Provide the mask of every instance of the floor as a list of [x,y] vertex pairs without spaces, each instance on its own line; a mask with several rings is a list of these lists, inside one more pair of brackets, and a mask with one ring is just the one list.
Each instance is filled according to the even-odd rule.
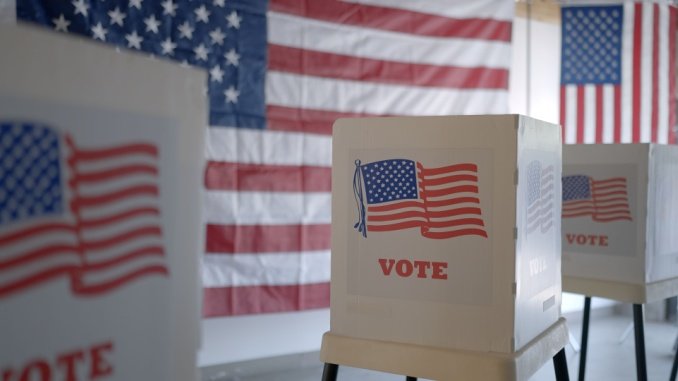
[[[631,327],[632,317],[607,314],[603,316],[592,316],[589,340],[586,379],[596,381],[615,380],[613,381],[636,380],[633,330],[624,339],[624,333]],[[224,367],[211,367],[202,371],[204,381],[320,381],[322,373],[322,366],[317,352],[297,356],[293,358],[261,360],[239,364],[230,364]],[[669,378],[672,362],[672,348],[678,334],[678,328],[675,324],[652,322],[647,321],[645,325],[647,366],[649,380],[665,380]],[[405,377],[386,373],[340,366],[338,380],[392,381],[399,380],[404,381]],[[567,356],[570,379],[577,380],[579,355],[570,344],[567,348]],[[548,362],[529,381],[548,381],[555,380],[552,362]],[[568,322],[570,332],[575,338],[574,345],[577,346],[581,333],[581,321],[572,317]]]

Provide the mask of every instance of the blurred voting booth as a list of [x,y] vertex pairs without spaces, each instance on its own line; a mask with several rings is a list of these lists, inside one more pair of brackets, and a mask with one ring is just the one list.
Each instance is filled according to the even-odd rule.
[[[565,145],[563,151],[562,239],[563,247],[563,291],[586,295],[583,315],[581,356],[579,371],[581,380],[585,374],[591,297],[602,297],[633,304],[637,377],[640,381],[647,379],[644,331],[643,305],[678,295],[678,235],[675,230],[678,225],[678,147],[646,143],[641,144]],[[674,380],[676,368],[674,364],[673,376]]]
[[199,300],[198,257],[203,241],[200,192],[206,112],[203,73],[91,42],[25,26],[0,26],[0,48],[3,52],[0,80],[0,311],[0,372],[3,380],[197,380],[196,354],[199,344]]
[[322,342],[321,358],[326,364],[325,379],[333,379],[337,364],[434,379],[524,380],[562,350],[567,340],[567,331],[560,317],[561,289],[560,181],[562,157],[560,127],[519,115],[339,119],[333,129],[331,325]]

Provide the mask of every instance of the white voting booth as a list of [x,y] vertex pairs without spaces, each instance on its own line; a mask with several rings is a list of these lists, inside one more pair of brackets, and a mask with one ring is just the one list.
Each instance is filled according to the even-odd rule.
[[206,79],[203,73],[77,38],[25,26],[0,26],[0,51],[5,52],[0,61],[0,273],[0,372],[3,380],[197,380],[196,354],[199,344],[199,301],[198,254],[202,248],[201,193],[206,108],[203,88]]
[[561,150],[560,127],[519,115],[339,119],[333,129],[331,330],[323,336],[321,360],[329,364],[347,365],[433,379],[526,379],[562,349],[567,341],[567,331],[560,317],[561,290],[560,245]]
[[622,145],[565,145],[563,152],[563,212],[562,233],[563,255],[563,290],[635,303],[647,303],[678,294],[678,184],[678,147],[654,144],[626,144]]

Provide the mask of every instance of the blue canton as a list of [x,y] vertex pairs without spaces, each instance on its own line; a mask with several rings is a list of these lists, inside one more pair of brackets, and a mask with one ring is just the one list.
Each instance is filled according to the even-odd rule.
[[528,206],[533,204],[535,201],[539,200],[541,191],[541,164],[537,161],[533,161],[528,165],[527,172],[527,193]]
[[19,0],[17,4],[17,17],[22,20],[39,23],[63,32],[75,33],[118,46],[144,52],[208,70],[209,122],[213,126],[264,128],[266,124],[265,115],[264,81],[267,62],[267,0],[86,0],[59,0],[39,1]]
[[32,217],[61,213],[63,197],[61,189],[61,174],[58,135],[49,129],[29,124],[7,123],[0,123],[0,225],[6,224]]
[[367,204],[375,204],[393,201],[395,200],[418,199],[418,194],[416,170],[415,162],[411,160],[395,159],[374,162],[360,166],[365,184]]
[[592,197],[591,192],[589,177],[584,175],[574,175],[572,176],[567,176],[563,177],[562,182],[563,191],[562,192],[563,201],[576,200],[589,199]]
[[561,84],[619,84],[621,79],[622,30],[623,12],[623,6],[592,6],[564,7],[562,11],[562,53]]

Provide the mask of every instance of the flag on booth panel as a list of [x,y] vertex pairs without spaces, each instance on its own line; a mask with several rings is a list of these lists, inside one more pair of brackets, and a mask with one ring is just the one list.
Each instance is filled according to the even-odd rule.
[[538,229],[543,233],[547,232],[552,228],[554,216],[553,215],[554,193],[555,180],[553,164],[543,167],[540,161],[535,160],[528,164],[527,173],[527,201],[526,205],[527,209],[527,226],[526,230],[528,234],[532,233]]
[[354,225],[365,238],[369,233],[392,231],[414,228],[419,228],[423,237],[434,239],[445,239],[471,235],[487,237],[479,201],[478,169],[475,163],[462,163],[436,168],[425,168],[421,163],[406,159],[391,159],[362,164],[357,161],[353,184],[354,192],[359,204],[359,221]]
[[628,198],[627,180],[623,177],[612,178],[597,180],[585,175],[573,175],[563,177],[563,191],[562,218],[569,218],[590,216],[593,221],[606,222],[627,220],[632,221]]
[[105,42],[208,69],[209,121],[204,206],[207,236],[203,261],[204,317],[287,311],[329,306],[330,255],[331,125],[337,117],[351,116],[507,113],[513,0],[450,1],[422,0],[415,2],[396,0],[211,0],[207,1],[167,0],[121,0],[104,2],[91,0],[30,0],[17,2],[18,19],[37,22],[61,32],[82,34]]
[[678,22],[678,9],[667,2],[654,3],[650,1],[600,6],[568,6],[562,8],[562,50],[560,104],[560,115],[565,143],[621,143],[644,142],[676,143],[676,33]]
[[158,150],[155,145],[142,142],[106,147],[79,147],[73,139],[45,126],[28,123],[0,121],[0,258],[0,299],[61,279],[68,279],[71,291],[76,296],[102,295],[147,276],[169,277],[163,246],[158,195]]

